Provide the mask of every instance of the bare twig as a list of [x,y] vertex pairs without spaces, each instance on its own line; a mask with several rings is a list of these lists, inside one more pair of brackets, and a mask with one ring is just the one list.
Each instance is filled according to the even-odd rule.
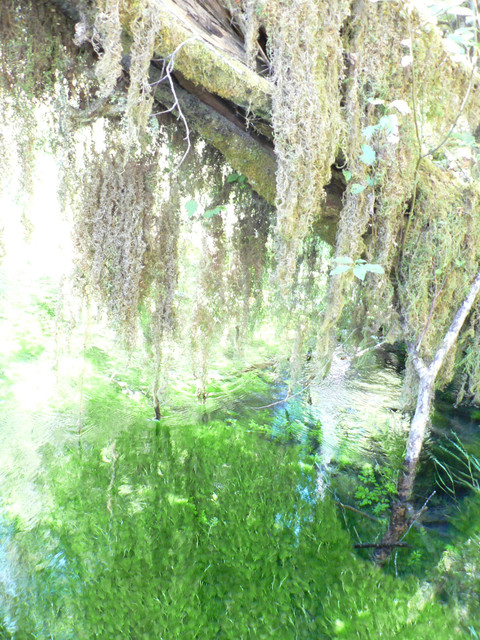
[[386,344],[388,344],[386,340],[384,340],[370,347],[365,348],[357,351],[355,353],[355,357],[358,358],[369,352],[374,350],[379,349]]
[[289,401],[289,400],[302,394],[308,389],[310,384],[314,377],[312,374],[307,380],[307,384],[298,391],[294,393],[290,393],[290,391],[288,391],[287,395],[282,399],[274,402],[267,405],[259,406],[250,406],[250,408],[255,409],[265,409],[270,408]]
[[152,117],[160,115],[174,111],[176,109],[178,113],[178,118],[183,122],[186,132],[185,140],[187,141],[187,148],[178,165],[177,170],[183,163],[191,148],[190,131],[187,120],[184,115],[178,99],[172,75],[174,70],[175,58],[180,49],[190,42],[199,39],[194,37],[193,38],[189,38],[183,42],[169,55],[163,61],[161,76],[157,81],[151,83],[152,88],[167,80],[174,100],[173,105],[165,111],[153,113]]
[[392,547],[414,548],[410,544],[403,542],[397,542],[389,544],[375,543],[360,543],[354,544],[354,548],[394,548]]
[[352,506],[345,504],[338,500],[334,502],[343,509],[345,509],[353,512],[357,514],[365,517],[375,522],[380,523],[383,521],[381,519],[371,515]]
[[416,512],[412,518],[408,527],[403,536],[401,537],[400,542],[404,539],[409,532],[412,527],[415,523],[428,509],[428,503],[431,499],[436,493],[435,489],[428,497],[425,501],[421,508]]

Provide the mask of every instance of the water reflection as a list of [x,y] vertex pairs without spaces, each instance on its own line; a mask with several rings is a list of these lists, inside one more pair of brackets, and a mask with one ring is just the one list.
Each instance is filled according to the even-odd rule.
[[339,350],[334,356],[331,369],[327,377],[311,387],[311,411],[313,416],[321,425],[321,442],[319,450],[319,458],[320,472],[318,480],[319,492],[324,495],[329,467],[332,462],[343,459],[369,461],[374,457],[391,454],[387,447],[383,449],[378,443],[382,440],[394,438],[406,432],[408,425],[398,412],[401,388],[401,376],[392,368],[380,368],[374,359],[362,368],[351,368],[351,360]]

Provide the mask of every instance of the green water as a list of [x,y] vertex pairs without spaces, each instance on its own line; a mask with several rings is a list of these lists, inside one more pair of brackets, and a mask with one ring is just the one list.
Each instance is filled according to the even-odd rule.
[[[290,424],[297,425],[297,437],[278,435],[286,427],[284,406],[257,423],[250,416],[185,421],[186,412],[175,412],[160,423],[152,419],[150,408],[117,382],[96,379],[85,395],[82,434],[75,413],[64,410],[37,412],[30,416],[30,429],[43,431],[43,442],[3,440],[3,448],[10,448],[10,464],[2,466],[3,514],[0,523],[1,621],[3,638],[59,640],[128,638],[209,639],[417,638],[475,637],[476,621],[461,620],[444,594],[432,594],[433,563],[397,578],[375,568],[354,550],[351,528],[328,490],[322,500],[317,497],[318,451],[298,430],[299,416],[291,406]],[[28,366],[38,364],[38,353],[26,360]],[[264,393],[265,380],[258,379],[255,386]],[[338,486],[338,466],[331,481]],[[6,394],[6,408],[15,399]],[[255,388],[251,375],[245,384]]]
[[311,459],[298,448],[265,441],[235,422],[168,427],[139,416],[115,437],[105,438],[104,447],[86,442],[59,448],[47,443],[42,450],[42,466],[30,490],[42,506],[30,522],[4,515],[1,529],[5,638],[133,638],[345,638],[410,637],[445,637],[456,626],[446,607],[431,601],[418,610],[414,599],[421,588],[416,580],[394,580],[353,555],[352,543],[330,499],[315,500],[316,478]]
[[[11,330],[2,358],[0,437],[0,637],[12,640],[143,639],[216,639],[427,638],[476,637],[478,548],[475,536],[480,515],[474,500],[456,539],[439,540],[423,527],[408,534],[413,550],[399,550],[386,573],[370,565],[369,552],[354,550],[354,542],[378,540],[387,523],[389,499],[388,485],[403,449],[403,432],[394,412],[399,382],[394,372],[370,366],[363,375],[338,371],[322,385],[312,390],[313,404],[304,395],[282,403],[286,390],[278,373],[262,367],[213,378],[205,405],[198,402],[186,370],[176,373],[165,418],[156,422],[145,389],[145,373],[138,361],[126,358],[103,332],[90,338],[86,349],[82,332],[70,336],[71,347],[59,359],[54,337],[60,335],[51,283],[47,280],[25,298],[22,287],[9,290],[0,323]],[[376,523],[338,508],[338,498],[380,518]]]

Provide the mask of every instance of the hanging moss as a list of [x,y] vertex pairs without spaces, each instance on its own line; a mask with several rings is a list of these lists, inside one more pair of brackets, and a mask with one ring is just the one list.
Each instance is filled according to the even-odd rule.
[[[460,69],[446,56],[440,34],[396,2],[302,0],[293,8],[283,0],[246,0],[242,3],[224,2],[245,37],[244,63],[220,55],[171,19],[168,9],[151,0],[98,0],[81,5],[86,15],[77,26],[76,44],[96,52],[96,86],[85,66],[72,64],[79,56],[64,18],[47,3],[4,1],[0,8],[0,95],[4,130],[11,119],[17,146],[14,152],[24,170],[22,188],[28,189],[37,135],[33,114],[37,104],[55,105],[55,132],[61,141],[65,176],[63,191],[75,213],[79,277],[86,295],[102,303],[130,346],[138,332],[140,308],[144,333],[155,356],[157,374],[161,368],[164,336],[174,339],[178,312],[189,318],[189,348],[202,395],[205,391],[211,346],[219,336],[235,335],[239,345],[261,313],[265,275],[276,263],[282,301],[267,307],[295,334],[292,361],[297,370],[316,333],[318,355],[327,363],[337,340],[347,335],[371,345],[378,340],[404,339],[420,345],[423,359],[431,358],[476,269],[478,238],[478,188],[469,175],[451,169],[443,148],[432,153],[456,122],[466,133],[479,125],[480,99],[468,72]],[[218,153],[190,138],[192,150],[181,169],[177,171],[186,132],[175,119],[152,130],[151,108],[154,99],[148,79],[152,57],[174,54],[174,68],[250,112],[271,117],[277,162],[276,197],[265,181],[275,167],[268,150],[258,159],[259,171],[251,169],[255,151],[249,150],[248,175],[257,190],[276,203],[276,222],[264,200],[228,180],[229,169]],[[330,278],[327,300],[319,300],[325,276],[324,255],[315,228],[324,207],[324,192],[334,166],[345,171],[345,190],[334,255],[381,265],[385,274],[369,273],[362,283],[350,271]],[[190,306],[176,300],[185,257],[180,252],[184,200],[208,191],[206,209],[215,213],[195,223],[203,234],[196,283]],[[451,378],[455,362],[467,373],[466,388],[477,394],[480,366],[476,360],[477,326],[476,315],[462,337],[458,358],[453,352],[440,383]],[[85,125],[101,103],[119,107],[122,100],[114,93],[127,85],[124,117],[108,124],[103,144]],[[271,78],[267,80],[254,72],[260,31],[266,38]],[[244,152],[222,131],[218,143],[237,170],[243,170]],[[0,154],[0,163],[7,175],[11,152],[5,144]],[[78,155],[80,136],[84,136],[84,153]],[[278,241],[269,245],[274,230]]]
[[[86,295],[91,295],[105,303],[112,321],[123,330],[128,342],[133,341],[137,327],[138,304],[145,289],[147,244],[152,222],[153,196],[148,172],[153,170],[152,158],[144,157],[135,158],[118,142],[119,134],[118,128],[111,126],[106,129],[105,148],[98,149],[91,138],[85,142],[82,158],[76,158],[69,170],[70,194],[76,194],[72,203],[75,214],[75,232],[79,253],[78,274]],[[74,187],[71,181],[77,181],[78,187]]]
[[36,129],[36,110],[43,101],[56,102],[58,107],[59,81],[70,65],[70,56],[73,46],[64,16],[53,6],[44,2],[5,0],[0,7],[0,104],[2,136],[6,142],[0,148],[1,184],[5,181],[10,188],[12,175],[19,171],[19,188],[25,196],[31,195],[34,178],[34,151],[38,136]]
[[272,119],[277,160],[277,221],[281,244],[281,280],[294,272],[295,258],[301,242],[307,234],[314,215],[322,204],[324,186],[330,181],[331,166],[334,162],[343,128],[340,111],[340,84],[343,72],[340,31],[348,10],[348,3],[338,3],[335,7],[309,0],[298,3],[293,13],[289,4],[279,1],[258,3],[257,10],[264,19],[269,38],[274,87],[272,106]]
[[232,252],[228,272],[228,287],[226,291],[227,303],[235,322],[235,341],[239,347],[248,336],[249,330],[253,328],[261,313],[263,305],[263,288],[268,261],[267,244],[271,227],[272,212],[271,207],[244,184],[238,184],[234,194],[234,203],[236,220],[232,233]]

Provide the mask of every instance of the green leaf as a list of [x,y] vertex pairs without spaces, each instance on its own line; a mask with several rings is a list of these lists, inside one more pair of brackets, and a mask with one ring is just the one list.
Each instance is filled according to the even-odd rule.
[[369,165],[373,165],[376,159],[376,153],[374,149],[368,145],[364,144],[361,146],[362,154],[359,159],[365,164]]
[[373,178],[369,176],[366,179],[367,185],[373,187],[375,184],[375,182]]
[[393,101],[388,105],[390,109],[394,108],[398,110],[402,115],[406,115],[412,112],[408,104],[405,100],[398,99]]
[[347,256],[338,256],[340,257],[335,257],[334,260],[337,264],[345,264],[352,265],[353,263],[353,259]]
[[351,188],[351,193],[355,195],[362,193],[365,189],[366,188],[365,185],[357,184],[359,183],[354,183]]
[[353,270],[354,276],[361,280],[362,281],[364,281],[367,270],[366,265],[356,265]]
[[347,183],[349,182],[352,176],[352,173],[349,171],[345,169],[343,169],[342,172],[345,179]]
[[203,217],[208,219],[214,217],[212,216],[219,215],[225,208],[225,206],[221,205],[220,206],[216,206],[215,208],[208,210],[206,210]]
[[390,133],[394,132],[394,121],[391,115],[386,115],[381,118],[378,125],[388,133]]
[[462,43],[457,43],[455,37],[451,36],[447,36],[447,37],[443,39],[444,45],[448,52],[454,55],[461,55],[465,54],[465,49]]
[[331,272],[331,275],[338,275],[346,272],[350,270],[352,266],[348,265],[338,265],[338,266],[334,268]]
[[385,273],[384,269],[381,265],[377,264],[367,264],[366,267],[367,271],[381,275]]
[[198,208],[198,203],[194,200],[190,200],[185,204],[185,208],[188,214],[189,218],[192,218]]
[[371,140],[370,139],[378,128],[378,125],[370,125],[361,130],[364,136],[367,140]]
[[476,146],[476,140],[474,136],[469,132],[460,132],[452,134],[452,138],[456,139],[462,142],[466,145],[472,147]]
[[227,183],[231,183],[236,181],[239,180],[240,176],[241,175],[235,172],[231,174],[230,174],[227,179]]
[[464,28],[459,28],[454,31],[453,36],[457,38],[461,38],[463,42],[470,45],[475,41],[476,35],[475,30],[471,27],[462,27]]

